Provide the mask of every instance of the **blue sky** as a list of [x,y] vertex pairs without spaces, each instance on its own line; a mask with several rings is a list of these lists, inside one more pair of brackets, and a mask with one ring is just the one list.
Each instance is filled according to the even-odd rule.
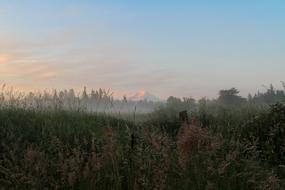
[[20,89],[71,88],[81,89],[85,84],[90,88],[111,88],[117,96],[141,90],[146,90],[165,98],[170,95],[200,97],[204,96],[215,97],[220,89],[235,87],[239,89],[243,95],[263,89],[262,85],[272,83],[280,87],[280,81],[284,81],[285,61],[285,1],[279,0],[273,0],[205,1],[159,0],[155,1],[147,0],[142,1],[120,0],[84,0],[80,1],[70,0],[53,1],[17,0],[0,0],[0,82],[5,82]]

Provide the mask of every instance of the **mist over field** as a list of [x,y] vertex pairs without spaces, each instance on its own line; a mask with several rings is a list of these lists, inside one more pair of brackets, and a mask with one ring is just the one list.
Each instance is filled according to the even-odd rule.
[[285,2],[277,0],[266,1],[256,0],[246,1],[206,0],[202,1],[182,0],[169,1],[85,0],[38,1],[34,0],[1,0],[0,5],[0,189],[47,189],[158,190],[280,190],[285,189],[285,48]]

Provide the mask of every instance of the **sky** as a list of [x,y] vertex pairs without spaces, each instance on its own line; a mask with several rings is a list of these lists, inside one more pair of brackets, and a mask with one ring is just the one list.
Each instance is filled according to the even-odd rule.
[[111,89],[117,97],[143,90],[150,92],[162,98],[172,95],[180,97],[216,97],[219,90],[234,87],[240,90],[242,95],[264,90],[263,85],[273,84],[277,87],[281,86],[280,81],[285,81],[285,0],[241,0],[237,1],[219,0],[155,0],[145,0],[141,1],[127,0],[54,0],[45,1],[33,0],[0,0],[0,83],[6,83],[22,90],[51,89],[82,89],[84,85],[89,89]]

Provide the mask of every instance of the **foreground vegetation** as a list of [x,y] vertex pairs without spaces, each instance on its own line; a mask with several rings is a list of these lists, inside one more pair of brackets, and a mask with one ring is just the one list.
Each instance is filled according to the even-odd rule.
[[[211,100],[201,99],[198,103],[191,99],[180,100],[174,97],[169,98],[166,104],[152,113],[140,115],[133,114],[128,117],[111,116],[103,113],[88,113],[82,110],[50,109],[26,109],[22,107],[2,105],[0,111],[0,189],[129,189],[237,189],[285,189],[285,107],[282,100],[278,103],[268,103],[260,100],[263,96],[259,94],[258,99],[244,99],[236,95],[235,89],[231,89],[230,93],[223,91],[218,100]],[[189,123],[180,121],[178,112],[182,110],[187,110],[189,115]]]

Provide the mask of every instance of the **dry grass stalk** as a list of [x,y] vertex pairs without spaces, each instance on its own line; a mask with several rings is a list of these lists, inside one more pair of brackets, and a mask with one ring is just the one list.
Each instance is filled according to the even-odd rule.
[[202,128],[195,125],[188,125],[185,123],[180,129],[178,133],[177,140],[177,147],[179,155],[179,164],[184,168],[187,166],[190,161],[192,156],[200,151],[210,149],[211,147],[211,139],[209,135],[207,130]]

